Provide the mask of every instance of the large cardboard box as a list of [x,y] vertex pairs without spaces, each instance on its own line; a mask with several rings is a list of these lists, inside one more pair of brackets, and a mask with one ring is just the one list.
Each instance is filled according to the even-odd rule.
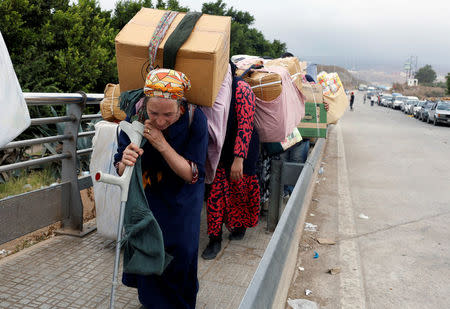
[[264,66],[281,66],[286,68],[289,72],[292,80],[298,89],[302,92],[302,78],[306,73],[306,62],[300,62],[297,57],[288,57],[284,58],[279,58],[267,61]]
[[[192,87],[190,91],[186,92],[186,98],[192,103],[205,106],[212,106],[214,102],[228,67],[230,43],[230,36],[231,18],[224,16],[203,15],[198,21],[188,39],[180,48],[177,55],[175,69],[184,73],[190,78]],[[165,11],[146,8],[142,8],[117,35],[115,40],[120,89],[124,91],[143,87],[149,64],[149,58],[148,45],[152,37],[153,33]],[[156,65],[163,67],[163,53],[164,45],[170,35],[183,18],[186,13],[179,13],[169,28],[157,51]]]
[[[262,67],[261,71],[254,71],[246,75],[244,79],[248,82],[256,96],[261,100],[271,102],[280,96],[282,89],[281,77],[277,73],[267,72],[266,73]],[[298,57],[288,57],[286,58],[279,58],[267,61],[264,62],[264,67],[283,67],[287,69],[295,86],[301,91],[302,89],[302,77],[305,73],[305,63],[299,61]],[[243,67],[237,70],[237,75],[241,75],[245,71]],[[257,64],[261,62],[260,58],[253,61]],[[251,62],[248,59],[245,63]]]
[[322,138],[326,138],[327,128],[327,112],[323,103],[316,104],[312,102],[305,102],[305,116],[302,120],[298,127],[300,133],[303,138],[310,138],[315,137]]
[[319,103],[323,103],[324,101],[323,93],[323,89],[321,85],[319,84],[314,84],[306,82],[304,82],[300,90],[305,97],[305,101],[308,102]]

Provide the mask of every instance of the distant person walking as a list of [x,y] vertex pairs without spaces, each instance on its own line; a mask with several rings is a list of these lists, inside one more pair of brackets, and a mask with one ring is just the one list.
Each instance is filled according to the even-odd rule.
[[353,111],[354,97],[355,99],[354,92],[351,92],[350,101],[350,110]]

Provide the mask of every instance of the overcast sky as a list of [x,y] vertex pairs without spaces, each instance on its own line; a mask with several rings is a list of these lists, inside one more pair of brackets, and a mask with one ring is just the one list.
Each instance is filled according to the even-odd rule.
[[[228,7],[232,6],[238,10],[247,11],[255,17],[254,27],[262,32],[268,40],[278,39],[287,44],[287,49],[301,59],[324,64],[334,64],[343,66],[349,69],[373,69],[387,71],[400,71],[409,56],[418,56],[418,68],[430,63],[439,74],[450,72],[450,1],[444,0],[338,0],[307,1],[301,0],[268,1],[264,0],[224,0]],[[215,1],[193,0],[179,0],[180,4],[194,10],[201,10],[202,3]],[[116,0],[99,0],[102,9],[113,9]]]

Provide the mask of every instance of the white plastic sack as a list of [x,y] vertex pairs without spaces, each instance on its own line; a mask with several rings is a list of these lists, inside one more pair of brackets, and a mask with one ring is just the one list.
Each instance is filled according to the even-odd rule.
[[29,127],[31,121],[28,109],[19,83],[12,64],[6,45],[0,31],[0,106],[1,110],[0,117],[0,148],[13,140],[27,128]]
[[96,221],[98,233],[108,239],[117,239],[117,228],[119,219],[121,191],[119,186],[107,184],[95,181],[94,177],[96,172],[100,171],[108,174],[117,175],[114,166],[114,155],[117,151],[118,142],[117,137],[118,124],[105,121],[100,121],[95,126],[95,135],[93,139],[93,150],[90,163],[90,172],[93,178],[93,185],[96,210]]

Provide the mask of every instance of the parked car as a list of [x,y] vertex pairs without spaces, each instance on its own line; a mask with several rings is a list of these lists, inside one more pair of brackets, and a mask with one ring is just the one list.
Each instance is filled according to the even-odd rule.
[[430,109],[428,113],[428,118],[427,123],[433,122],[434,125],[438,125],[440,123],[446,123],[450,124],[450,101],[439,101],[433,105]]
[[431,101],[427,101],[423,107],[421,109],[419,113],[419,120],[423,121],[427,121],[428,119],[428,113],[431,108],[434,104],[435,103]]
[[425,99],[424,101],[419,101],[413,108],[413,115],[415,118],[419,118],[419,113],[422,108],[426,103]]
[[393,96],[389,94],[383,94],[381,100],[381,105],[387,107],[392,104]]
[[417,99],[409,99],[409,96],[407,101],[406,99],[406,101],[404,105],[403,111],[407,114],[413,114],[413,107],[417,105],[419,102],[419,100]]
[[407,96],[407,100],[404,103],[402,107],[402,111],[403,111],[407,114],[412,114],[412,106],[420,100],[417,97],[413,96]]
[[405,96],[396,96],[393,102],[392,107],[394,109],[401,109],[404,103],[407,99],[407,97]]

